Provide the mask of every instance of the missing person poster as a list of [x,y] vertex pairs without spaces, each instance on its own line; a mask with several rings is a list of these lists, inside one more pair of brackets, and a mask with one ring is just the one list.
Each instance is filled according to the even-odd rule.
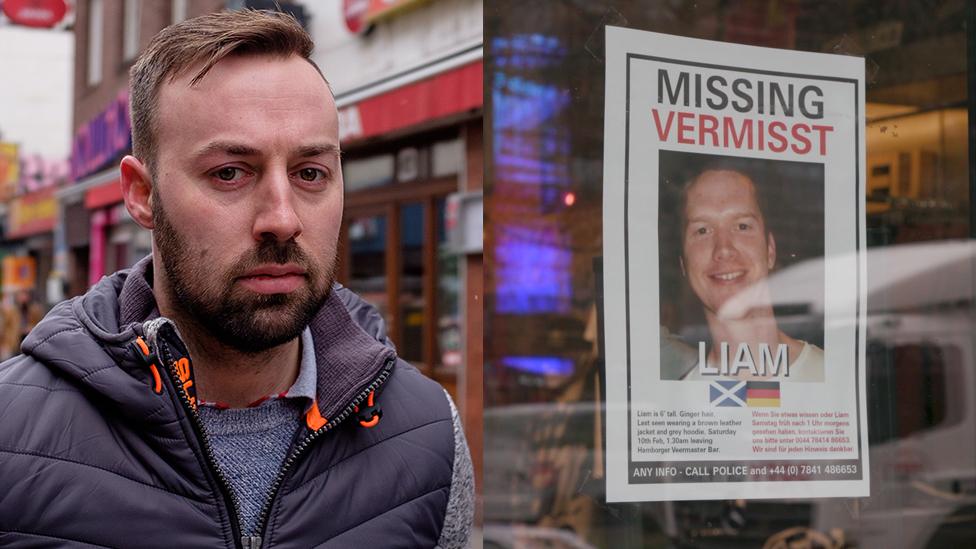
[[864,61],[860,58],[728,44],[607,26],[604,179],[604,332],[606,367],[606,460],[608,501],[630,501],[869,496],[869,475],[865,383],[865,242]]

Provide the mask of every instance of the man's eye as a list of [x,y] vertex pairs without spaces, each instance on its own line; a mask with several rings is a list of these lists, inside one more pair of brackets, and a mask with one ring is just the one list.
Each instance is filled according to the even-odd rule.
[[708,231],[706,227],[699,227],[693,232],[697,235],[704,235],[708,233]]
[[320,169],[311,167],[308,167],[297,170],[296,174],[298,178],[305,182],[314,183],[323,181],[327,179],[327,175],[326,172]]
[[245,175],[242,169],[234,167],[225,167],[213,172],[213,176],[222,181],[227,182],[231,182]]
[[322,176],[322,171],[312,168],[305,168],[299,171],[299,175],[303,180],[308,181],[313,181],[317,179]]
[[743,222],[738,224],[738,229],[742,231],[750,230],[751,226],[751,225]]

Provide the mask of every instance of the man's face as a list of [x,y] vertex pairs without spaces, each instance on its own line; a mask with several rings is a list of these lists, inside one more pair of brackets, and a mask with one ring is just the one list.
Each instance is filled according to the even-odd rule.
[[720,170],[704,172],[686,191],[685,220],[682,266],[692,288],[703,304],[707,312],[717,315],[729,298],[765,279],[775,262],[775,243],[771,234],[767,234],[765,223],[756,198],[756,190],[749,178],[735,171]]
[[159,98],[157,167],[151,198],[156,252],[164,268],[170,306],[198,323],[221,343],[244,352],[257,352],[283,343],[299,335],[325,300],[332,285],[343,202],[342,178],[339,161],[338,123],[334,101],[323,79],[308,62],[298,57],[236,56],[221,60],[196,86],[188,87],[192,73],[162,85]]

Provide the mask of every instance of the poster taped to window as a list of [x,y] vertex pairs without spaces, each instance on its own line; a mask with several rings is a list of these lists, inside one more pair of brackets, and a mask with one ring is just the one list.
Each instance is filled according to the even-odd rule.
[[607,26],[604,175],[604,333],[606,365],[606,455],[607,501],[634,501],[869,496],[869,474],[865,388],[865,235],[864,62],[862,58],[728,44]]

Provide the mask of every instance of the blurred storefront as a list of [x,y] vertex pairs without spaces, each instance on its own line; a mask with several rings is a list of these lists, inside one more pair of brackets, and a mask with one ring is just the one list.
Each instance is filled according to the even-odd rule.
[[4,293],[25,289],[34,291],[36,299],[43,303],[46,302],[46,281],[52,268],[53,246],[53,232],[58,216],[57,203],[54,197],[54,188],[50,188],[19,196],[12,199],[8,204],[7,216],[6,245],[11,252],[3,260],[15,263],[19,266],[6,272],[21,274],[14,278],[4,278]]
[[[331,0],[307,4],[310,31],[317,44],[312,56],[330,81],[339,110],[345,192],[345,212],[340,244],[339,280],[374,304],[382,313],[400,355],[446,387],[458,403],[475,460],[479,462],[481,398],[481,199],[483,66],[482,57],[482,2],[475,0],[455,0],[379,2]],[[477,223],[478,246],[459,246],[461,230]]]
[[0,236],[0,255],[4,262],[4,276],[0,277],[3,297],[8,298],[15,292],[26,290],[40,303],[48,303],[51,298],[58,298],[60,294],[48,284],[53,268],[54,229],[58,220],[58,205],[54,195],[56,186],[65,181],[64,164],[43,159],[36,155],[22,155],[15,144],[0,143],[0,202],[2,210],[3,227]]
[[73,101],[74,129],[71,145],[70,184],[60,187],[56,193],[59,215],[53,235],[53,265],[65,297],[80,295],[103,276],[131,265],[151,251],[151,235],[133,222],[122,204],[118,165],[121,158],[132,150],[128,109],[128,70],[154,34],[169,24],[226,7],[227,1],[219,0],[147,3],[123,0],[94,0],[77,3],[75,11],[75,75]]
[[[973,198],[976,160],[973,115],[976,104],[976,9],[965,1],[813,2],[802,0],[634,2],[563,2],[532,5],[506,0],[485,4],[485,75],[487,162],[485,421],[485,547],[869,547],[873,548],[966,547],[976,544],[976,329],[974,310],[976,259]],[[606,503],[606,403],[601,338],[604,208],[604,32],[607,25],[723,42],[864,57],[866,68],[866,142],[867,334],[867,408],[871,490],[869,497],[810,498],[800,489],[792,498]],[[794,330],[823,320],[814,303],[796,303],[781,311]],[[661,328],[671,327],[681,311],[660,309]],[[830,256],[810,263],[822,271]]]

